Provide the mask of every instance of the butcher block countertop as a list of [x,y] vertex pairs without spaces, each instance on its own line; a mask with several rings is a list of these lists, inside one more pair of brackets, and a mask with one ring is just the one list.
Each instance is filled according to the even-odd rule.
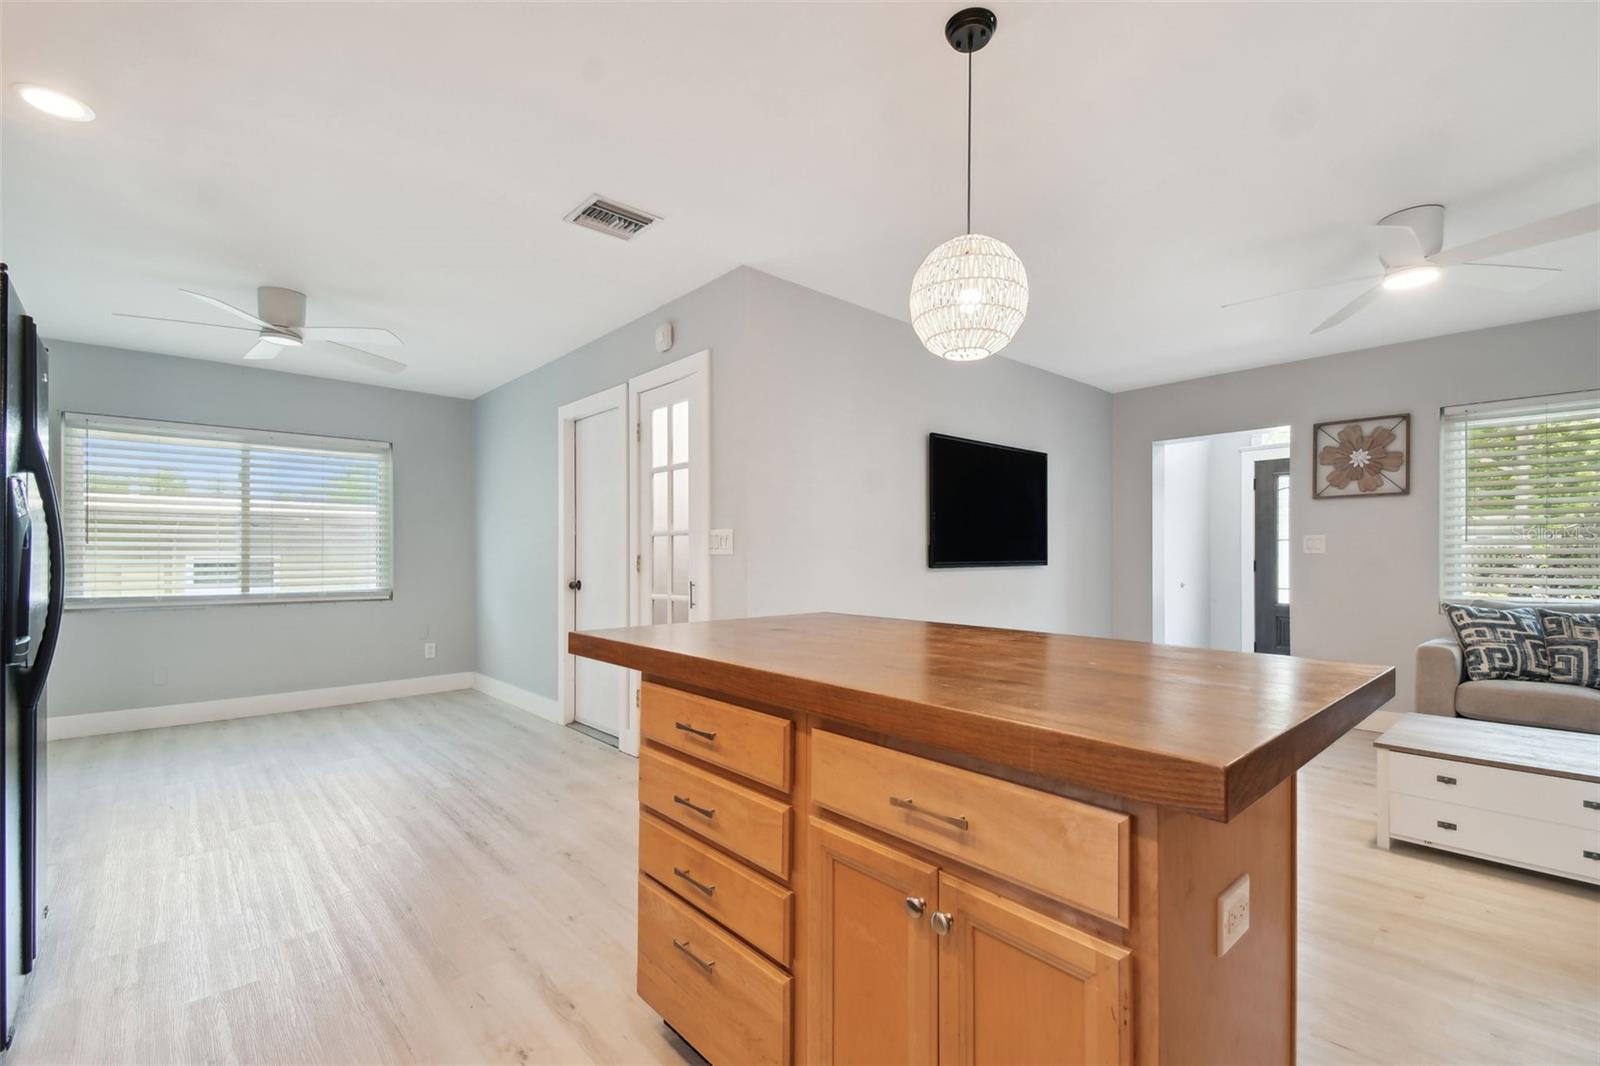
[[795,709],[913,743],[1225,822],[1246,809],[1395,694],[1394,668],[844,614],[807,614],[571,633],[571,653],[633,669],[655,680],[688,686],[738,701]]

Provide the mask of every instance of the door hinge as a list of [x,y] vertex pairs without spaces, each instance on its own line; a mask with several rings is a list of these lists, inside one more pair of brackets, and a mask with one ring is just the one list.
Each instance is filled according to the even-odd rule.
[[642,573],[642,554],[636,554],[635,567],[637,573]]
[[635,436],[636,442],[642,442],[642,422],[636,422],[636,432]]
[[635,690],[635,706],[639,708],[641,701],[641,689],[637,688]]
[[1258,568],[1258,560],[1252,559],[1252,572],[1255,572]]

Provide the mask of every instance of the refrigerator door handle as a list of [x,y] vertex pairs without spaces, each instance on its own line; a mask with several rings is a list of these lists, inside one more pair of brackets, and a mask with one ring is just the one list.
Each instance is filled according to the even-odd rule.
[[29,661],[31,613],[31,587],[30,580],[32,565],[31,525],[25,475],[15,475],[6,479],[5,517],[7,529],[7,543],[11,546],[7,563],[6,582],[11,591],[11,602],[6,605],[4,665],[26,667]]
[[33,666],[19,676],[24,698],[24,709],[33,710],[44,688],[51,666],[59,634],[64,608],[65,586],[65,542],[57,490],[49,464],[36,433],[27,433],[19,457],[19,468],[33,474],[38,484],[49,540],[49,585],[47,611]]

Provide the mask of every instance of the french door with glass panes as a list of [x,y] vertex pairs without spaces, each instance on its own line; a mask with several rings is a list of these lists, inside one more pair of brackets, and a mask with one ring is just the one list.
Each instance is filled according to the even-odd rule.
[[670,624],[708,618],[704,555],[706,550],[705,508],[706,476],[704,413],[696,409],[703,402],[704,390],[698,376],[689,376],[638,393],[638,436],[640,483],[640,553],[639,564],[640,624]]

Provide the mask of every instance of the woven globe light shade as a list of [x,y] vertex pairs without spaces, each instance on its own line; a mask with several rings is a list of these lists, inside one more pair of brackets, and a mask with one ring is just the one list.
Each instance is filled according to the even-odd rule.
[[951,361],[976,361],[998,353],[1012,340],[1026,316],[1028,304],[1027,274],[1021,261],[1007,244],[992,237],[968,233],[952,239],[931,251],[913,277],[909,303],[912,326],[922,343],[933,354]]

